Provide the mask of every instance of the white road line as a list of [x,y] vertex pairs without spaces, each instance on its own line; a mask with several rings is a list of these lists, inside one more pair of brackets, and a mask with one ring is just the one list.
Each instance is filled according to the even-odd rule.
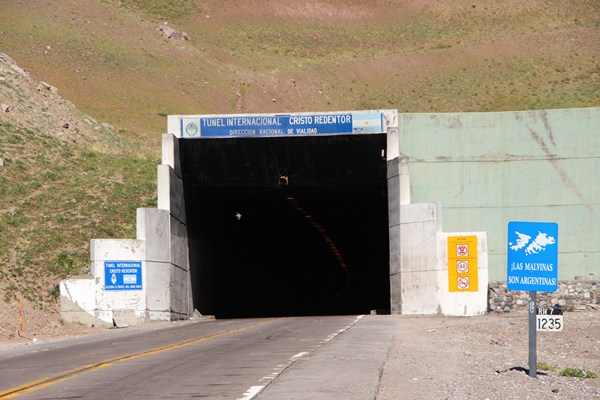
[[352,322],[345,327],[331,334],[325,339],[306,351],[298,353],[288,359],[286,363],[278,365],[271,374],[259,380],[259,383],[265,383],[262,385],[252,386],[237,400],[251,400],[262,391],[295,362],[308,354],[313,352],[326,344],[342,333],[349,329],[365,316],[361,315],[355,318]]
[[264,387],[265,386],[252,386],[242,395],[244,396],[238,399],[239,400],[249,400],[256,396]]

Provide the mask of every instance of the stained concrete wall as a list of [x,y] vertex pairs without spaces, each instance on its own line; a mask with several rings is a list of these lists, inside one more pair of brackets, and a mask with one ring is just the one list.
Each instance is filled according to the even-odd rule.
[[[189,270],[182,267],[187,260],[187,246],[183,258],[181,252],[182,246],[181,242],[188,238],[181,232],[178,223],[174,228],[171,220],[171,216],[167,210],[140,208],[137,212],[137,239],[95,239],[90,242],[91,270],[92,278],[74,278],[61,281],[61,317],[67,321],[99,326],[116,324],[120,327],[153,321],[164,321],[186,318],[191,314],[191,292],[189,288]],[[105,261],[141,261],[142,269],[142,290],[105,290]]]
[[168,211],[169,262],[171,270],[170,281],[170,309],[172,319],[185,318],[192,315],[193,305],[190,267],[189,262],[188,241],[185,208],[185,201],[179,154],[178,138],[170,134],[163,134],[162,139],[162,164],[158,166],[157,172],[158,176],[158,209]]
[[[390,263],[390,306],[392,314],[438,314],[464,316],[478,315],[487,312],[488,261],[487,254],[487,241],[485,232],[474,232],[446,233],[442,232],[442,205],[438,202],[410,204],[409,171],[408,157],[402,155],[394,159],[388,161],[388,196]],[[476,235],[478,239],[478,270],[479,284],[477,292],[449,292],[448,271],[447,239],[449,235],[456,236]]]
[[[95,239],[90,242],[91,254],[91,270],[92,278],[74,278],[61,281],[60,285],[61,299],[61,317],[66,321],[98,326],[109,326],[113,324],[113,320],[120,326],[133,325],[146,320],[146,297],[147,279],[145,257],[146,245],[143,240],[133,240]],[[128,291],[104,291],[105,278],[104,261],[142,261],[142,290]]]
[[433,314],[439,312],[439,293],[438,276],[443,267],[438,263],[437,248],[437,235],[441,230],[441,208],[439,203],[401,204],[400,211],[400,229],[401,245],[400,254],[399,277],[401,284],[401,314]]
[[401,153],[409,157],[412,203],[441,201],[445,231],[488,231],[490,281],[506,280],[507,225],[509,221],[551,221],[559,224],[559,279],[563,280],[598,272],[600,268],[600,189],[600,108],[572,109],[487,113],[399,114],[399,141]]

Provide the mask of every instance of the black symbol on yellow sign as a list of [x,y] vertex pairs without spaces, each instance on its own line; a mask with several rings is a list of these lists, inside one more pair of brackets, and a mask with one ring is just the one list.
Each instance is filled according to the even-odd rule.
[[459,277],[458,280],[458,288],[461,289],[469,289],[470,285],[470,282],[469,277]]

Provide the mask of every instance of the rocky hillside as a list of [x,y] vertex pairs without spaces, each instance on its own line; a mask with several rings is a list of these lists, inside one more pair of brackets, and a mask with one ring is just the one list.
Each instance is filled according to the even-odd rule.
[[58,281],[69,275],[85,274],[88,269],[88,241],[94,237],[132,237],[134,230],[135,207],[154,204],[154,167],[157,161],[149,156],[135,154],[130,151],[131,143],[117,135],[110,126],[78,111],[72,103],[59,96],[57,88],[47,83],[34,80],[6,54],[0,54],[0,198],[0,304],[0,337],[14,337],[19,322],[18,307],[19,300],[24,306],[26,332],[40,334],[62,330],[57,313]]
[[27,71],[19,66],[10,56],[0,53],[0,98],[2,102],[0,106],[2,126],[17,126],[25,130],[36,132],[42,132],[67,144],[76,144],[91,147],[104,147],[109,137],[120,145],[124,143],[108,124],[98,122],[91,117],[84,115],[69,101],[60,97],[57,88],[45,82],[33,80]]

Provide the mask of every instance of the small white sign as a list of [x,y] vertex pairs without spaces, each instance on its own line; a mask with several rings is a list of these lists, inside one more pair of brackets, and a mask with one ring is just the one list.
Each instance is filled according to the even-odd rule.
[[468,257],[469,255],[469,248],[468,244],[457,244],[456,247],[456,256],[459,257]]
[[563,330],[564,324],[563,315],[536,315],[536,331],[543,331],[558,332]]
[[469,277],[458,277],[458,283],[457,285],[459,290],[464,290],[469,289],[470,285],[470,281]]
[[468,260],[460,260],[458,261],[457,262],[457,273],[468,273],[469,271],[468,264]]

